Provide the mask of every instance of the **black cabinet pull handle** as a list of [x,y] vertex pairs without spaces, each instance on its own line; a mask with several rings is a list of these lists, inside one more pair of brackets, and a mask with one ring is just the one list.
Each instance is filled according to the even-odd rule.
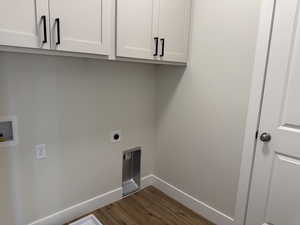
[[57,29],[57,38],[56,45],[57,45],[61,44],[60,35],[60,19],[58,18],[56,18],[55,21]]
[[43,24],[43,28],[44,38],[42,42],[43,43],[45,43],[43,44],[47,43],[47,28],[46,17],[44,14],[41,18],[41,20]]
[[157,37],[154,38],[155,44],[155,54],[154,52],[153,56],[158,56],[158,46],[159,38]]
[[165,40],[163,37],[161,40],[160,38],[162,45],[162,50],[160,56],[161,57],[163,57],[165,52]]

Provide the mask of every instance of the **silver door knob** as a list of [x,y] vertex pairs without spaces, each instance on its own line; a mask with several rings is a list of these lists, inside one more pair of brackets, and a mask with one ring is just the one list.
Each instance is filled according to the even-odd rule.
[[260,137],[260,140],[263,142],[270,142],[272,138],[270,134],[268,133],[262,133]]

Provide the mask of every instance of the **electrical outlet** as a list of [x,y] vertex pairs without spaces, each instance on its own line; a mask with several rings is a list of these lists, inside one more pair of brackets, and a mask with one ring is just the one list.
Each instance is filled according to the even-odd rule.
[[43,159],[47,157],[46,150],[46,145],[44,144],[39,144],[41,145],[36,145],[35,148],[36,155],[36,159],[41,160],[39,159]]
[[121,131],[119,130],[117,131],[113,131],[111,134],[111,142],[113,143],[117,143],[121,141]]

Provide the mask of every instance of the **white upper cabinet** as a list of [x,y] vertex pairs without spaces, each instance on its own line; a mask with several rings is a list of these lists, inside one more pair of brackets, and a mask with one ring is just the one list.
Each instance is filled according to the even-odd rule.
[[72,52],[97,54],[102,55],[108,55],[110,43],[110,32],[112,9],[112,0],[80,0],[76,1],[70,0],[32,0],[28,1],[14,0],[8,0],[1,4],[0,23],[0,45],[31,48],[37,48],[57,50]]
[[155,63],[183,63],[187,62],[188,43],[190,26],[190,16],[191,0],[76,0],[33,0],[27,1],[23,0],[10,0],[2,3],[0,13],[0,50],[4,46],[21,47],[25,48],[54,50],[52,52],[84,53],[96,55],[108,56],[112,59],[116,57],[120,59],[127,58],[149,60]]
[[50,45],[49,38],[49,21],[48,0],[33,0],[29,1],[19,0],[11,0],[7,1],[2,1],[0,9],[0,45],[9,46],[13,46],[33,48],[42,48],[49,49]]
[[158,44],[158,24],[159,0],[117,0],[117,56],[121,57],[125,57],[143,59],[154,59],[155,49],[156,44]]
[[190,26],[190,18],[191,0],[160,0],[159,23],[159,34],[161,45],[160,51],[161,59],[166,61],[179,62],[186,62],[187,58]]
[[72,0],[49,0],[50,10],[50,18],[52,42],[51,43],[52,49],[73,52],[99,54],[108,55],[109,37],[110,5],[110,0],[80,0],[76,1]]
[[117,0],[117,56],[122,57],[154,60],[159,61],[177,62],[182,63],[187,61],[188,44],[190,25],[190,16],[191,0]]

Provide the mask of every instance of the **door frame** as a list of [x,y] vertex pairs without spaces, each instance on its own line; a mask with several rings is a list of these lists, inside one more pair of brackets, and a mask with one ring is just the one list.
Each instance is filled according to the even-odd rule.
[[252,79],[246,124],[243,146],[241,166],[236,205],[235,210],[234,225],[244,225],[246,221],[249,196],[250,189],[252,178],[252,172],[255,158],[257,137],[256,133],[259,129],[260,119],[263,100],[266,75],[268,67],[270,49],[273,26],[276,2],[276,0],[263,0],[262,2],[260,16],[258,33],[256,47],[255,60],[253,70]]

